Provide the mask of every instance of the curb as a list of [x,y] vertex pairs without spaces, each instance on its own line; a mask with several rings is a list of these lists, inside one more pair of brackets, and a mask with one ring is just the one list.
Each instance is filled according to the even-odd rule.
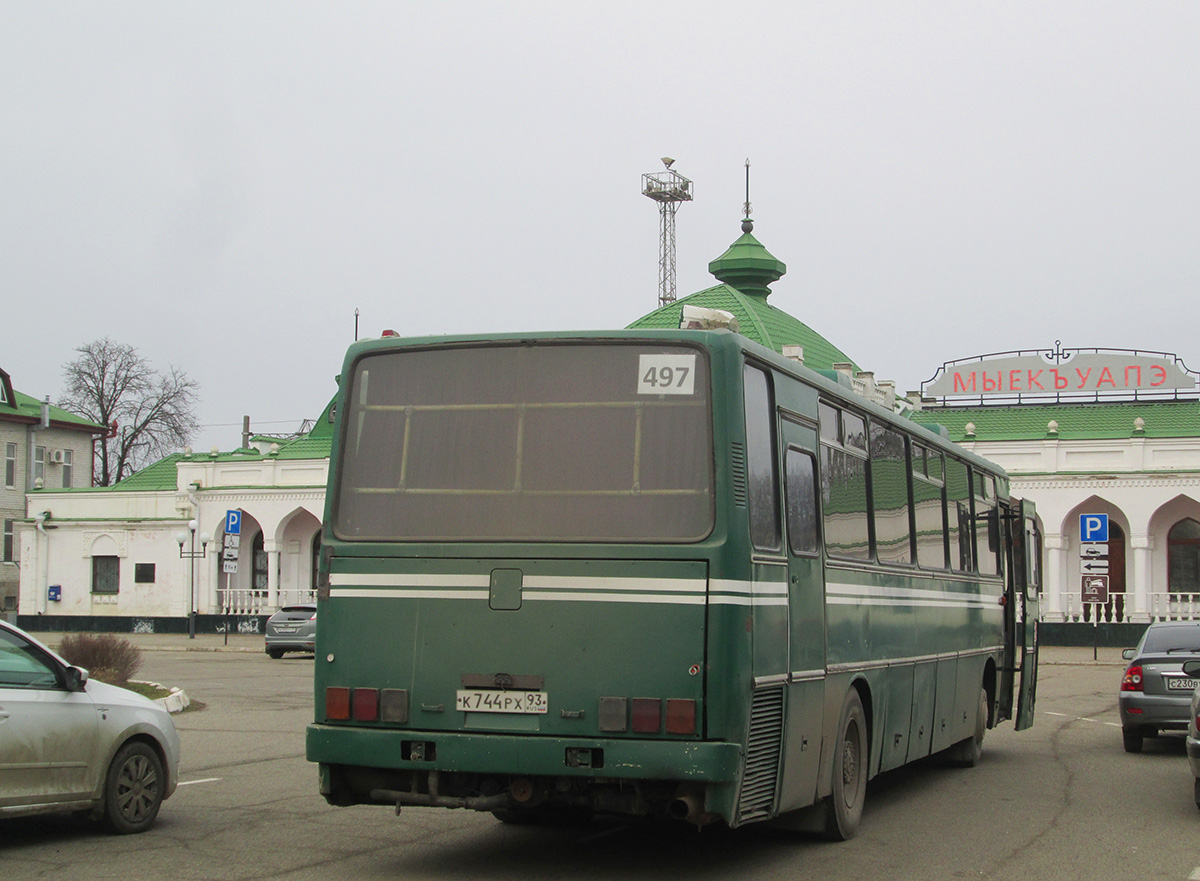
[[[181,712],[191,704],[190,699],[182,689],[177,687],[172,687],[169,694],[163,698],[154,699],[155,703],[164,708],[167,712],[172,714]],[[165,690],[166,686],[159,683],[142,680],[131,680],[141,684],[150,685]]]

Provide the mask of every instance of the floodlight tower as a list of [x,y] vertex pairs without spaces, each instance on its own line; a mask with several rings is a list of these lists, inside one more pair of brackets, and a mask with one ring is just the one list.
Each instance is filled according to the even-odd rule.
[[675,160],[669,157],[661,157],[666,170],[662,172],[642,174],[643,194],[659,203],[660,215],[659,282],[659,307],[676,302],[676,254],[675,215],[680,203],[692,200],[692,181],[670,169]]

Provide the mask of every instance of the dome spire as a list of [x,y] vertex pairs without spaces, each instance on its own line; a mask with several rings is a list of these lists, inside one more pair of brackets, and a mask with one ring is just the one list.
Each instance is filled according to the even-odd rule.
[[750,217],[752,209],[749,194],[749,158],[745,162],[746,176],[746,198],[743,206],[742,235],[719,257],[709,263],[709,271],[720,281],[749,296],[765,299],[770,295],[769,285],[786,273],[786,265],[771,254],[753,235],[753,222]]
[[753,222],[750,217],[752,210],[750,199],[749,187],[750,167],[750,162],[748,157],[745,162],[745,201],[743,206],[744,216],[742,224],[742,231],[749,234],[753,229]]

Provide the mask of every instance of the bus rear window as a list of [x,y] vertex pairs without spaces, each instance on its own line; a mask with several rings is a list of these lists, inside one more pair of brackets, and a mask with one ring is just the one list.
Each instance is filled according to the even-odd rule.
[[693,541],[707,536],[713,522],[713,465],[707,366],[702,351],[681,346],[569,344],[555,343],[402,350],[369,355],[357,361],[347,399],[334,510],[334,532],[344,539],[416,541]]

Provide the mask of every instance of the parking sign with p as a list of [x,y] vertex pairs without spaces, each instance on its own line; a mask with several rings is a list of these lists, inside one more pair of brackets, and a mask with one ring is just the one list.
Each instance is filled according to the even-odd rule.
[[1080,542],[1108,542],[1108,514],[1080,514]]

